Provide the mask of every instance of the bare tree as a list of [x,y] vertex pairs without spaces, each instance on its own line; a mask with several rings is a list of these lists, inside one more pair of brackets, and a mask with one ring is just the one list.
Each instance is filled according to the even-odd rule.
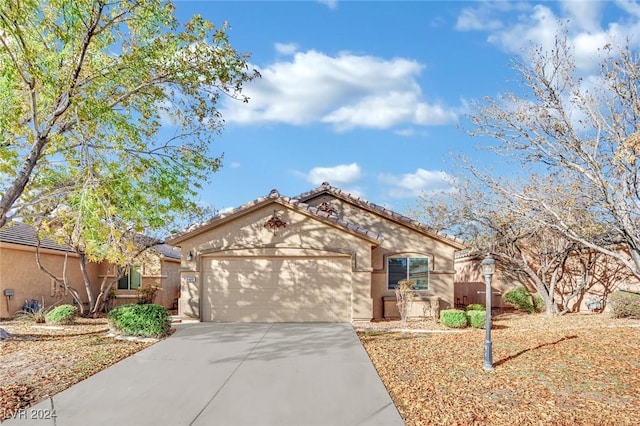
[[556,36],[554,47],[549,52],[540,47],[533,48],[527,60],[516,62],[515,68],[522,78],[524,94],[506,93],[497,99],[487,98],[474,104],[471,134],[491,137],[499,143],[489,148],[494,152],[519,165],[526,175],[527,185],[506,184],[501,177],[471,168],[475,176],[483,182],[520,221],[526,221],[533,227],[542,227],[584,247],[600,252],[617,260],[636,276],[640,278],[640,194],[637,158],[640,151],[640,103],[639,90],[640,62],[628,43],[620,47],[612,44],[603,45],[599,51],[599,74],[585,79],[579,73],[565,32]]

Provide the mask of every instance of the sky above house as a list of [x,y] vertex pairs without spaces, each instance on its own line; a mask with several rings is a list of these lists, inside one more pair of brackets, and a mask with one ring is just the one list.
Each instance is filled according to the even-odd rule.
[[532,43],[550,47],[560,23],[565,21],[579,70],[584,75],[595,72],[595,53],[611,40],[622,42],[629,37],[633,46],[640,46],[640,3],[627,1],[491,2],[471,1],[175,1],[180,22],[197,13],[219,25],[227,21],[232,46],[239,51],[251,53],[250,64],[261,72],[262,77],[244,86],[244,94],[250,97],[248,105],[225,97],[218,106],[226,123],[222,134],[216,137],[211,153],[224,156],[223,166],[200,191],[201,202],[222,211],[239,206],[277,189],[282,195],[294,196],[327,183],[399,212],[416,205],[418,195],[449,190],[457,172],[455,156],[463,155],[480,165],[502,168],[500,162],[478,146],[490,142],[467,136],[469,104],[486,96],[497,97],[504,90],[519,92],[521,84],[511,64],[528,50]]

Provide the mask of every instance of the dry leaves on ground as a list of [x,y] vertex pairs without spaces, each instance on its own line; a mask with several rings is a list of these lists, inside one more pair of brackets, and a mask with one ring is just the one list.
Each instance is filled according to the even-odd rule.
[[80,318],[74,325],[52,326],[15,321],[1,321],[0,326],[14,337],[0,341],[0,381],[3,385],[0,389],[0,420],[11,416],[16,410],[27,407],[41,400],[53,395],[152,344],[148,342],[125,341],[107,337],[108,327],[106,319],[86,319]]
[[[542,424],[565,425],[637,425],[640,420],[640,357],[640,321],[612,319],[604,315],[571,315],[556,317],[506,314],[494,318],[492,334],[494,371],[483,371],[485,330],[470,329],[456,333],[385,332],[382,325],[377,325],[378,331],[361,331],[359,335],[377,370],[407,425],[438,425],[443,424],[474,425],[538,425]],[[427,328],[441,328],[425,322]],[[412,328],[425,328],[413,323]]]

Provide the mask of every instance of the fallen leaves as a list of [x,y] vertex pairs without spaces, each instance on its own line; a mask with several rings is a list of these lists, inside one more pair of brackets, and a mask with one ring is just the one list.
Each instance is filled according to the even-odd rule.
[[26,322],[10,321],[0,322],[0,326],[14,337],[0,341],[0,403],[2,410],[0,420],[9,417],[12,412],[29,406],[43,399],[53,395],[150,345],[151,343],[117,340],[106,336],[108,325],[105,319],[81,319],[75,324],[62,327],[49,327]]
[[[612,319],[602,315],[572,315],[553,317],[509,314],[495,317],[492,334],[494,371],[483,371],[485,331],[472,329],[461,333],[438,333],[439,326],[424,324],[436,330],[432,333],[401,332],[385,333],[379,331],[359,333],[362,342],[407,425],[437,425],[441,424],[478,425],[534,425],[543,424],[566,425],[636,425],[640,416],[640,360],[640,321]],[[414,323],[410,328],[421,328]]]

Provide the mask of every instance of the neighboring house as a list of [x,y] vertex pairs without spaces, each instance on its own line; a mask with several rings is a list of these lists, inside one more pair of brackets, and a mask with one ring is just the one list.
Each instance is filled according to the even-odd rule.
[[[566,307],[571,312],[595,310],[607,310],[606,303],[609,294],[618,289],[624,289],[640,293],[640,282],[624,267],[612,259],[601,255],[588,276],[589,281],[587,286],[582,285],[582,277],[578,263],[569,259],[565,265],[565,273],[563,279],[558,282],[556,288],[556,302]],[[455,266],[456,271],[454,295],[457,307],[462,307],[473,303],[485,304],[485,290],[486,286],[481,267],[483,256],[471,255],[468,251],[464,250],[456,253]],[[492,278],[492,308],[499,308],[512,307],[503,301],[502,295],[510,289],[518,285],[525,285],[532,293],[536,292],[535,287],[515,278],[505,278],[514,275],[504,272],[501,264],[497,261],[495,274]]]
[[409,278],[417,279],[419,299],[414,302],[414,315],[431,314],[431,301],[438,298],[440,309],[454,306],[454,253],[464,247],[462,241],[435,231],[409,218],[324,183],[320,187],[293,198],[283,197],[275,189],[268,195],[171,237],[168,242],[182,249],[182,285],[178,314],[207,321],[282,322],[313,321],[344,322],[362,319],[367,320],[398,316],[394,288],[399,280]]
[[[0,299],[0,318],[9,318],[22,309],[26,300],[36,300],[47,307],[59,303],[74,303],[71,295],[55,284],[54,280],[38,268],[35,255],[37,243],[36,233],[33,228],[20,222],[13,222],[0,229]],[[142,286],[157,285],[163,289],[157,293],[155,302],[171,309],[179,294],[180,254],[176,249],[167,245],[159,245],[149,249],[150,255],[146,256],[144,263],[133,268],[115,287],[115,305],[138,301],[137,287]],[[68,248],[45,238],[40,245],[41,261],[43,265],[58,277],[62,276],[66,256],[68,256],[66,272],[69,285],[79,290],[81,297],[86,300],[86,293],[77,255]],[[87,269],[93,286],[94,293],[98,292],[100,283],[109,269],[109,263],[94,263],[90,262]]]

